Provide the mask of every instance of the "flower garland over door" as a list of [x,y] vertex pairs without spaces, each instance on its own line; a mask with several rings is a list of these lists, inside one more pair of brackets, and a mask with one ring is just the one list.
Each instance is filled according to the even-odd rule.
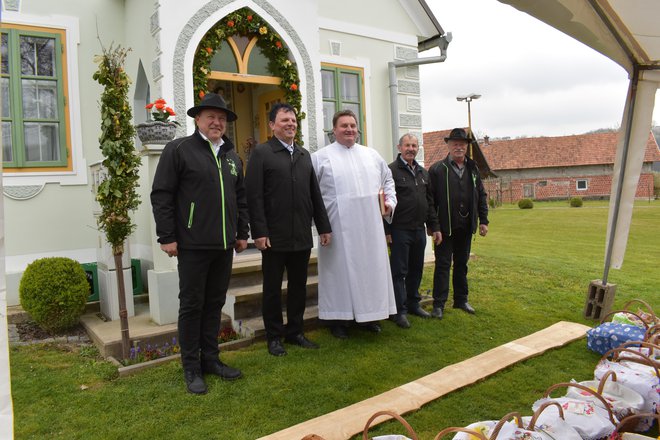
[[[252,39],[256,39],[256,44],[268,60],[267,70],[274,76],[280,78],[279,86],[284,92],[286,102],[294,107],[299,122],[305,118],[305,113],[301,111],[302,96],[299,89],[299,77],[295,64],[289,58],[289,51],[283,43],[281,37],[270,28],[264,19],[248,8],[243,8],[233,12],[214,25],[205,35],[200,42],[196,51],[193,66],[193,82],[195,101],[197,105],[206,92],[207,83],[211,62],[222,42],[237,34]],[[300,129],[296,134],[296,143],[303,145]]]

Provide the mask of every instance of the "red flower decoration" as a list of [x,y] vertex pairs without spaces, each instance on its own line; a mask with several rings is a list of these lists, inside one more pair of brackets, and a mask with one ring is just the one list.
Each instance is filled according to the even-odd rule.
[[298,88],[297,84],[293,83],[295,84],[291,84],[290,88],[293,92],[294,91],[298,90]]
[[234,27],[235,24],[233,20],[229,20],[227,23],[228,26],[230,27]]
[[253,16],[251,15],[249,15],[246,17],[248,21],[252,21],[253,20]]
[[279,41],[278,40],[275,44],[277,48],[281,49],[282,47],[282,43]]
[[171,107],[166,107],[165,110],[170,116],[175,116],[176,114]]
[[145,109],[149,109],[149,110],[153,108],[154,104],[155,103],[150,103],[146,105],[145,108]]
[[203,98],[205,95],[204,91],[200,90],[199,95],[200,98]]
[[213,49],[210,47],[208,47],[204,50],[206,50],[208,54],[209,54],[213,53]]

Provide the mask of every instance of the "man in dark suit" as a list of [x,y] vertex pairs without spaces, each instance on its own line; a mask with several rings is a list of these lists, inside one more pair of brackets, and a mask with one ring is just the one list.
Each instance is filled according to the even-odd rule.
[[446,158],[433,164],[429,170],[430,182],[442,236],[442,242],[434,247],[435,265],[433,287],[433,305],[432,316],[439,319],[443,317],[445,303],[448,298],[450,268],[453,262],[452,284],[453,288],[453,307],[474,315],[475,311],[468,301],[468,286],[467,275],[472,236],[478,229],[481,236],[486,236],[488,229],[488,207],[487,196],[476,163],[466,155],[470,140],[463,128],[454,128],[445,139],[449,152]]
[[[252,152],[247,167],[246,184],[251,231],[256,247],[262,251],[263,293],[263,304],[262,309],[269,354],[276,356],[287,355],[281,340],[306,348],[319,348],[316,344],[305,337],[303,331],[303,317],[305,308],[308,267],[313,242],[311,224],[313,219],[320,237],[321,246],[329,245],[331,237],[331,228],[309,152],[294,143],[297,127],[297,120],[294,108],[288,104],[273,105],[269,115],[269,125],[274,135],[266,143],[257,145]],[[287,273],[287,325],[283,324],[281,297],[281,287],[285,268]]]

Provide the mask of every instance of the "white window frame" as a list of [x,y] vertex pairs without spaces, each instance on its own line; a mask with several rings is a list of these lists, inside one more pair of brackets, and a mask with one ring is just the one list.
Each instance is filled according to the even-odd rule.
[[66,96],[69,115],[69,129],[71,144],[72,169],[59,171],[3,172],[3,183],[4,187],[32,185],[43,185],[47,183],[58,183],[62,185],[87,185],[87,163],[84,157],[82,134],[80,92],[78,68],[78,47],[80,43],[79,18],[75,17],[57,15],[39,16],[10,11],[3,11],[3,24],[21,25],[64,30],[66,37],[66,54],[67,82],[66,87],[68,91]]
[[[576,191],[587,191],[588,189],[588,179],[576,179]],[[583,182],[584,184],[584,188],[580,188],[580,183]]]

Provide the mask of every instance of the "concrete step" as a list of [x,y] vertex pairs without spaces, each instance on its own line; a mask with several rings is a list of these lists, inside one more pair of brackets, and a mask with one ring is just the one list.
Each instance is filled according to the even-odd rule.
[[[234,261],[229,287],[230,291],[235,288],[239,288],[254,285],[262,285],[262,278],[261,255],[251,255]],[[318,274],[317,263],[317,256],[313,253],[310,259],[308,272],[309,276],[316,275]]]
[[[261,312],[263,300],[263,293],[261,281],[256,284],[230,289],[227,294],[227,299],[223,311],[229,315],[235,322],[252,318],[257,317],[261,318]],[[308,277],[306,302],[309,305],[317,304],[318,292],[318,275],[311,275]],[[286,280],[284,280],[282,287],[282,303],[286,304],[287,293]]]
[[[265,334],[263,318],[260,316],[242,320],[240,323],[240,330],[242,334],[249,337],[253,337],[258,340],[265,340]],[[318,307],[315,303],[314,305],[307,305],[304,315],[304,326],[305,330],[308,330],[316,328],[320,325],[318,318]],[[286,310],[283,310],[283,318],[285,325],[287,321],[286,316]],[[237,327],[234,328],[238,331]]]

